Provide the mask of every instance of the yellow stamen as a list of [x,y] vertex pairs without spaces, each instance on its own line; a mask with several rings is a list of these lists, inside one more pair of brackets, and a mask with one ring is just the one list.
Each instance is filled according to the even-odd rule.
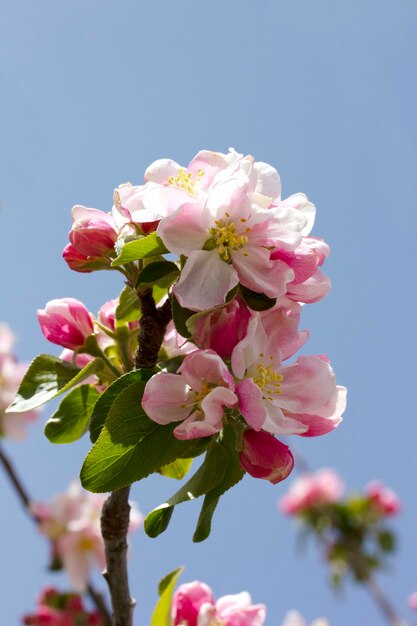
[[[221,220],[215,220],[216,227],[210,229],[215,245],[217,246],[219,255],[226,261],[230,261],[230,250],[236,250],[240,249],[246,245],[248,240],[247,236],[236,233],[236,227],[233,222]],[[249,232],[247,228],[245,232]]]
[[182,189],[194,197],[198,197],[198,187],[201,179],[204,173],[200,168],[197,172],[193,180],[193,173],[180,168],[177,177],[171,176],[168,179],[168,184],[176,187]]
[[[281,392],[280,388],[283,377],[282,375],[273,370],[271,366],[265,366],[259,363],[256,368],[257,374],[253,379],[256,384],[264,391],[269,394],[280,394]],[[271,395],[267,395],[268,399],[272,401]]]

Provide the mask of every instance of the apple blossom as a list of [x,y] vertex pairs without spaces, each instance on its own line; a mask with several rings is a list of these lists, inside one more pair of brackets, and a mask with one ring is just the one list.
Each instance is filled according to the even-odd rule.
[[186,356],[177,374],[162,372],[156,374],[146,384],[142,400],[142,406],[151,419],[160,424],[167,424],[182,420],[181,424],[175,428],[174,435],[179,439],[190,439],[209,436],[221,431],[224,407],[231,408],[237,404],[237,397],[234,391],[234,381],[227,367],[220,357],[213,350],[196,350]]
[[197,626],[198,615],[203,604],[215,605],[215,600],[214,595],[211,589],[207,584],[198,581],[194,581],[180,586],[173,596],[172,605],[172,617],[174,626],[178,626],[185,623],[188,626]]
[[0,437],[3,437],[16,440],[20,440],[24,438],[26,434],[26,428],[29,423],[35,421],[39,414],[39,409],[34,409],[23,412],[6,412],[7,407],[12,403],[23,377],[27,370],[27,364],[18,362],[12,351],[13,345],[15,341],[15,337],[10,328],[5,324],[0,324]]
[[401,502],[397,494],[393,490],[388,488],[380,481],[371,481],[365,488],[365,494],[368,498],[375,506],[375,507],[381,514],[389,516],[398,514],[401,509]]
[[292,483],[287,494],[283,496],[279,502],[279,507],[282,512],[291,515],[296,514],[311,507],[315,507],[330,503],[337,502],[343,495],[345,488],[343,481],[340,477],[333,469],[327,468],[323,468],[312,474],[303,474]]
[[[224,303],[227,293],[239,283],[254,291],[264,293],[271,298],[286,294],[286,284],[294,278],[294,271],[283,261],[270,259],[270,246],[294,249],[301,242],[301,231],[306,222],[302,213],[289,207],[269,208],[271,198],[255,193],[245,193],[249,178],[242,168],[229,180],[215,186],[208,194],[205,202],[191,201],[182,205],[170,215],[160,222],[157,232],[168,249],[172,252],[188,256],[179,281],[173,290],[181,305],[192,310],[204,310]],[[200,287],[201,283],[205,286],[204,291]]]
[[169,359],[188,354],[196,350],[197,349],[196,345],[189,340],[185,338],[178,333],[172,320],[168,323],[161,348],[162,355]]
[[[239,409],[249,425],[255,430],[262,429],[275,434],[298,434],[308,436],[322,435],[334,429],[340,422],[345,406],[346,389],[336,385],[334,372],[324,356],[301,356],[292,365],[282,365],[279,345],[285,336],[287,340],[294,331],[284,334],[278,325],[276,332],[265,333],[268,326],[268,317],[264,327],[262,317],[258,315],[251,319],[246,337],[234,347],[231,359],[232,368],[235,375],[240,381],[236,387],[236,392],[239,397]],[[295,345],[300,341],[296,338]]]
[[118,236],[113,218],[109,215],[97,209],[89,208],[79,205],[75,205],[72,210],[72,215],[73,223],[69,235],[70,242],[75,250],[80,254],[93,257],[101,257],[106,256],[114,250],[114,245]]
[[[105,564],[104,547],[100,525],[100,518],[102,506],[107,498],[107,494],[94,494],[82,490],[80,484],[76,481],[71,483],[67,492],[54,496],[49,504],[41,503],[34,503],[31,508],[39,520],[39,530],[51,540],[53,548],[52,557],[60,561],[67,574],[72,587],[76,591],[82,592],[86,589],[91,569],[94,565],[103,570]],[[132,530],[140,526],[142,522],[142,517],[136,507],[132,506],[130,521],[130,529]]]
[[216,601],[209,586],[198,581],[194,581],[180,586],[174,595],[172,603],[172,617],[174,626],[262,626],[265,620],[266,612],[265,606],[261,604],[255,605],[251,604],[251,596],[246,592],[221,597]]
[[194,343],[200,348],[208,348],[213,350],[223,358],[230,357],[233,350],[239,341],[243,339],[246,334],[249,321],[253,314],[240,298],[235,298],[225,305],[218,306],[205,313],[194,316],[191,322],[191,329]]
[[83,347],[86,341],[94,332],[93,319],[84,304],[77,300],[72,298],[63,298],[50,301],[46,304],[45,310],[40,309],[37,314],[41,329],[46,339],[51,342],[73,350],[79,349]]
[[243,435],[242,449],[239,453],[240,462],[245,471],[254,477],[269,480],[272,484],[276,484],[288,477],[294,466],[294,459],[289,447],[279,441],[272,435],[263,431],[258,432],[250,429],[246,429]]
[[152,163],[145,172],[145,181],[157,183],[166,186],[173,186],[187,192],[190,196],[204,199],[207,195],[208,191],[213,189],[216,185],[228,180],[240,168],[244,167],[248,173],[247,192],[255,192],[271,197],[272,201],[280,202],[281,184],[278,172],[269,164],[255,161],[251,155],[243,156],[231,148],[227,154],[205,150],[199,151],[186,168],[171,159],[160,159]]

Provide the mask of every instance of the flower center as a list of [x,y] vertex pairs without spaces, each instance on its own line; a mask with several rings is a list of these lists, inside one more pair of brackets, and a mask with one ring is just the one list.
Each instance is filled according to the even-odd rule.
[[[246,245],[248,241],[248,237],[246,235],[238,234],[234,222],[222,220],[216,220],[215,222],[216,226],[211,228],[210,231],[214,241],[216,247],[217,246],[219,255],[226,261],[230,261],[230,250],[236,250],[240,249]],[[251,229],[247,229],[248,232]]]
[[265,366],[259,363],[256,367],[256,373],[253,380],[260,388],[270,401],[273,401],[273,396],[281,393],[281,383],[283,379],[282,375],[273,370],[271,366]]
[[192,196],[197,197],[198,195],[198,187],[201,179],[204,174],[204,171],[200,169],[197,172],[193,180],[193,173],[187,171],[182,168],[179,168],[178,175],[177,177],[171,176],[168,179],[168,185],[172,185],[185,191]]

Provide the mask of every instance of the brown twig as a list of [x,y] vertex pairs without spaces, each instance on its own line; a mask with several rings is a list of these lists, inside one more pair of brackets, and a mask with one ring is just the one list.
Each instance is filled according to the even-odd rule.
[[399,616],[388,598],[386,594],[372,577],[369,577],[365,582],[369,591],[375,602],[389,623],[393,626],[409,626],[408,623]]
[[[105,547],[106,559],[106,569],[104,576],[108,584],[112,602],[113,616],[112,626],[133,626],[133,612],[136,601],[130,596],[127,565],[127,535],[129,523],[130,506],[128,502],[130,487],[125,487],[119,490],[112,492],[103,507],[101,519],[101,529]],[[138,294],[141,304],[140,328],[138,338],[138,347],[134,361],[136,369],[144,368],[151,369],[156,365],[167,325],[171,318],[171,306],[169,298],[161,307],[156,307],[152,294],[152,289],[148,288]]]
[[[39,525],[41,520],[32,509],[31,503],[34,502],[30,497],[26,488],[23,484],[14,467],[11,461],[1,446],[0,447],[0,460],[7,475],[25,511],[31,519],[36,525]],[[93,586],[89,581],[87,589],[88,594],[94,603],[97,609],[105,621],[105,626],[110,626],[111,622],[111,616],[103,597]]]
[[140,320],[140,327],[138,339],[138,348],[135,357],[135,366],[137,369],[142,368],[151,369],[156,365],[158,358],[158,354],[162,344],[167,325],[172,316],[171,309],[171,304],[169,299],[160,307],[156,307],[152,294],[152,289],[148,288],[138,294],[141,304],[141,308],[142,316]]

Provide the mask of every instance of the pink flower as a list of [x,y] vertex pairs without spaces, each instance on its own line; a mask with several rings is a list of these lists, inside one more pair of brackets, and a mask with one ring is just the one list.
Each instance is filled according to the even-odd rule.
[[152,163],[145,172],[145,180],[167,186],[173,186],[184,191],[193,197],[205,198],[210,190],[233,176],[239,168],[243,168],[247,171],[249,179],[247,191],[258,193],[271,197],[273,201],[279,202],[281,190],[280,178],[278,172],[271,165],[261,162],[256,162],[252,156],[244,156],[238,153],[231,147],[227,154],[211,151],[201,150],[191,161],[186,168],[171,159],[160,159]]
[[174,626],[186,624],[188,626],[197,626],[199,611],[204,604],[215,605],[215,599],[212,591],[209,586],[198,581],[184,584],[180,586],[173,596],[172,607],[172,617]]
[[263,431],[245,430],[243,437],[243,449],[239,454],[240,462],[243,468],[253,477],[269,480],[272,484],[276,484],[288,477],[294,466],[294,459],[289,447],[279,441],[272,435]]
[[114,250],[114,245],[117,239],[118,235],[115,224],[112,217],[100,210],[85,207],[80,205],[75,205],[72,210],[73,223],[69,235],[70,242],[76,251],[83,255],[95,257],[101,257],[106,256]]
[[62,253],[62,255],[65,261],[72,270],[77,271],[83,273],[89,273],[93,271],[89,266],[91,259],[86,255],[82,254],[76,250],[72,244],[67,244]]
[[368,498],[382,514],[389,516],[390,515],[395,515],[399,513],[401,509],[401,501],[395,492],[387,487],[380,481],[371,481],[365,488],[365,494]]
[[286,514],[291,515],[296,514],[310,508],[338,501],[343,496],[344,490],[344,484],[342,480],[334,470],[325,468],[320,470],[313,474],[305,474],[301,476],[292,483],[288,492],[279,502],[279,509]]
[[167,325],[162,346],[163,351],[168,359],[174,358],[174,357],[188,354],[196,350],[196,345],[182,336],[178,333],[172,320]]
[[[54,496],[50,503],[33,503],[32,509],[40,521],[39,530],[53,542],[55,556],[59,558],[69,578],[72,588],[79,592],[85,591],[92,567],[97,567],[101,570],[105,565],[104,547],[101,534],[100,521],[102,505],[107,498],[107,494],[93,494],[83,490],[77,481],[71,483],[67,492]],[[136,507],[132,506],[131,515],[132,523],[130,529],[136,528],[141,524],[142,518]]]
[[230,357],[233,350],[237,343],[245,337],[252,313],[244,303],[238,298],[234,298],[233,300],[225,305],[221,305],[201,315],[195,315],[192,324],[192,329],[193,340],[196,345],[201,348],[212,349],[223,358]]
[[151,419],[160,424],[167,424],[182,420],[181,424],[175,428],[174,435],[179,439],[190,439],[209,436],[220,431],[222,427],[222,420],[225,406],[231,408],[237,404],[237,398],[234,392],[234,380],[221,358],[211,350],[196,350],[186,356],[177,374],[161,372],[153,376],[146,384],[141,405]]
[[11,354],[12,349],[14,345],[16,339],[13,333],[8,325],[0,323],[0,359],[3,355],[7,355]]
[[187,200],[187,195],[177,189],[166,188],[162,185],[147,181],[146,185],[135,186],[129,183],[121,184],[114,192],[114,205],[112,211],[112,215],[120,234],[129,233],[133,235],[137,234],[146,235],[156,230],[159,221],[177,207],[179,203]]
[[274,329],[269,318],[264,319],[258,315],[253,317],[249,323],[247,336],[233,349],[231,361],[233,372],[240,381],[235,388],[239,399],[239,409],[249,425],[255,430],[262,429],[275,434],[298,434],[306,436],[315,436],[325,434],[333,429],[339,424],[345,407],[346,389],[336,385],[334,372],[324,356],[300,356],[296,362],[290,365],[282,365],[281,356],[302,341],[290,326],[285,330],[278,324]]
[[[184,255],[188,257],[179,281],[173,289],[181,305],[192,310],[205,310],[224,303],[227,293],[240,282],[244,286],[273,298],[286,293],[286,284],[294,278],[294,271],[284,261],[271,259],[270,249],[275,246],[291,250],[301,243],[301,232],[307,221],[302,211],[286,206],[271,206],[271,197],[252,191],[252,176],[253,158],[239,163],[239,167],[224,180],[212,186],[204,199],[191,199],[161,221],[157,232],[170,252]],[[200,287],[201,283],[205,286],[204,291]]]
[[206,584],[195,581],[180,586],[174,595],[172,607],[172,615],[174,626],[215,626],[219,625],[226,626],[262,626],[265,620],[266,610],[264,605],[252,605],[250,595],[246,592],[224,596],[215,601],[212,591]]
[[[116,332],[116,309],[119,303],[119,299],[117,298],[106,302],[100,308],[98,314],[98,321],[112,332]],[[130,330],[135,329],[139,327],[139,321],[133,321],[128,324]]]
[[293,250],[275,249],[271,255],[271,259],[279,259],[287,263],[293,270],[295,275],[293,280],[287,284],[287,290],[286,297],[297,302],[312,303],[322,299],[328,292],[330,288],[330,280],[317,268],[323,264],[325,258],[330,254],[330,249],[324,241],[317,239],[304,236],[299,246]]
[[4,324],[0,324],[0,437],[4,437],[16,440],[22,440],[26,435],[26,428],[29,423],[36,420],[40,411],[36,409],[20,413],[6,412],[6,410],[13,401],[20,384],[27,369],[27,364],[17,362],[16,358],[11,351],[15,342],[15,338],[10,328]]
[[47,340],[51,342],[73,350],[79,349],[83,347],[86,341],[94,332],[93,321],[92,316],[81,302],[72,298],[62,298],[53,300],[48,302],[44,310],[38,310],[37,316],[43,333]]

